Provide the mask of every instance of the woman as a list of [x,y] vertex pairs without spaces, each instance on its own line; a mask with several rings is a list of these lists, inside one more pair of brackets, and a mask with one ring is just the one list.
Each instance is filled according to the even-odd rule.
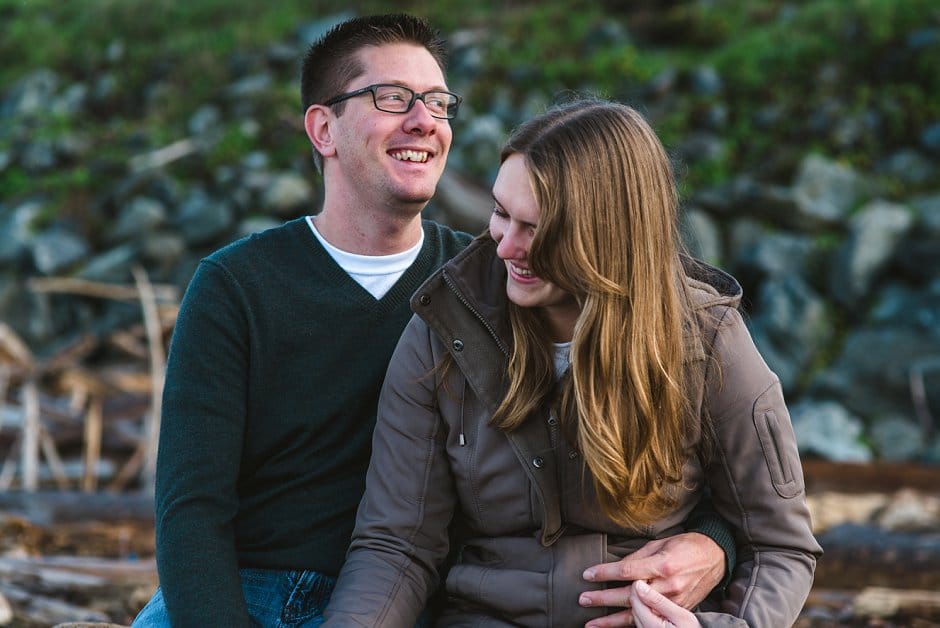
[[758,354],[737,310],[741,289],[731,276],[681,255],[677,227],[677,197],[669,161],[657,137],[638,113],[620,104],[591,100],[560,105],[523,125],[509,138],[493,190],[495,204],[488,231],[436,274],[413,297],[415,313],[392,358],[380,403],[372,461],[352,545],[327,612],[328,625],[410,626],[446,571],[439,626],[579,626],[608,613],[607,609],[578,605],[584,569],[628,554],[648,540],[672,535],[708,487],[716,510],[733,526],[738,544],[738,565],[719,612],[697,612],[696,620],[706,626],[746,625],[779,628],[794,623],[809,591],[819,547],[812,535],[795,441],[779,383]]

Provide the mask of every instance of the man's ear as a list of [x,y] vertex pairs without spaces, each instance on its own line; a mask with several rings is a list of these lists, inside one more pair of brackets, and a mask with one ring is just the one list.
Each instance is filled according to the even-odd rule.
[[331,131],[331,123],[333,119],[330,111],[326,106],[315,104],[309,107],[305,113],[304,124],[307,135],[314,147],[321,155],[325,157],[334,155],[336,150]]

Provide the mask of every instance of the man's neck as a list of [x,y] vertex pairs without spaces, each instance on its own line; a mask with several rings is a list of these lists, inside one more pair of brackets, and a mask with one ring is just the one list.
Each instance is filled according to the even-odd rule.
[[386,212],[362,210],[357,212],[339,211],[324,207],[323,211],[315,217],[315,225],[321,236],[334,246],[346,252],[362,255],[389,255],[402,252],[414,246],[420,239],[422,226],[420,213],[395,215]]

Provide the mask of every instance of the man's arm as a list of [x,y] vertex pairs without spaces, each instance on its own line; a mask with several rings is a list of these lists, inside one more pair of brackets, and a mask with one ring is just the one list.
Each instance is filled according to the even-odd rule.
[[621,582],[623,586],[604,590],[584,592],[578,601],[585,606],[622,607],[626,609],[590,622],[588,626],[598,628],[632,625],[633,617],[630,600],[630,583],[637,580],[647,580],[655,590],[685,608],[690,609],[698,605],[718,586],[722,591],[730,581],[736,559],[736,549],[732,532],[728,524],[714,509],[710,497],[706,497],[693,510],[685,522],[686,533],[649,542],[638,550],[616,562],[597,565],[587,570],[584,575],[586,580],[596,582]]
[[236,291],[220,268],[205,262],[199,266],[184,298],[175,327],[168,359],[156,480],[156,548],[160,585],[173,626],[250,626],[250,622],[241,588],[232,522],[238,509],[237,481],[246,412],[247,326]]
[[592,582],[620,582],[623,586],[595,591],[585,591],[578,600],[584,606],[622,607],[626,609],[592,621],[585,625],[590,628],[606,628],[632,625],[632,615],[630,599],[630,584],[638,579],[648,581],[653,588],[684,608],[695,608],[724,578],[726,566],[726,553],[713,539],[701,532],[689,532],[651,541],[635,552],[616,562],[597,565],[585,571],[584,578]]

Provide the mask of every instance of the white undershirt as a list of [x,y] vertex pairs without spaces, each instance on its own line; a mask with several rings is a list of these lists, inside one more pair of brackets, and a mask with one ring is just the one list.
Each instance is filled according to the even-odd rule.
[[328,242],[316,228],[313,216],[307,216],[307,222],[316,238],[339,266],[376,299],[381,299],[415,261],[423,245],[424,235],[423,228],[418,242],[408,250],[390,255],[378,256],[360,255],[341,250]]

